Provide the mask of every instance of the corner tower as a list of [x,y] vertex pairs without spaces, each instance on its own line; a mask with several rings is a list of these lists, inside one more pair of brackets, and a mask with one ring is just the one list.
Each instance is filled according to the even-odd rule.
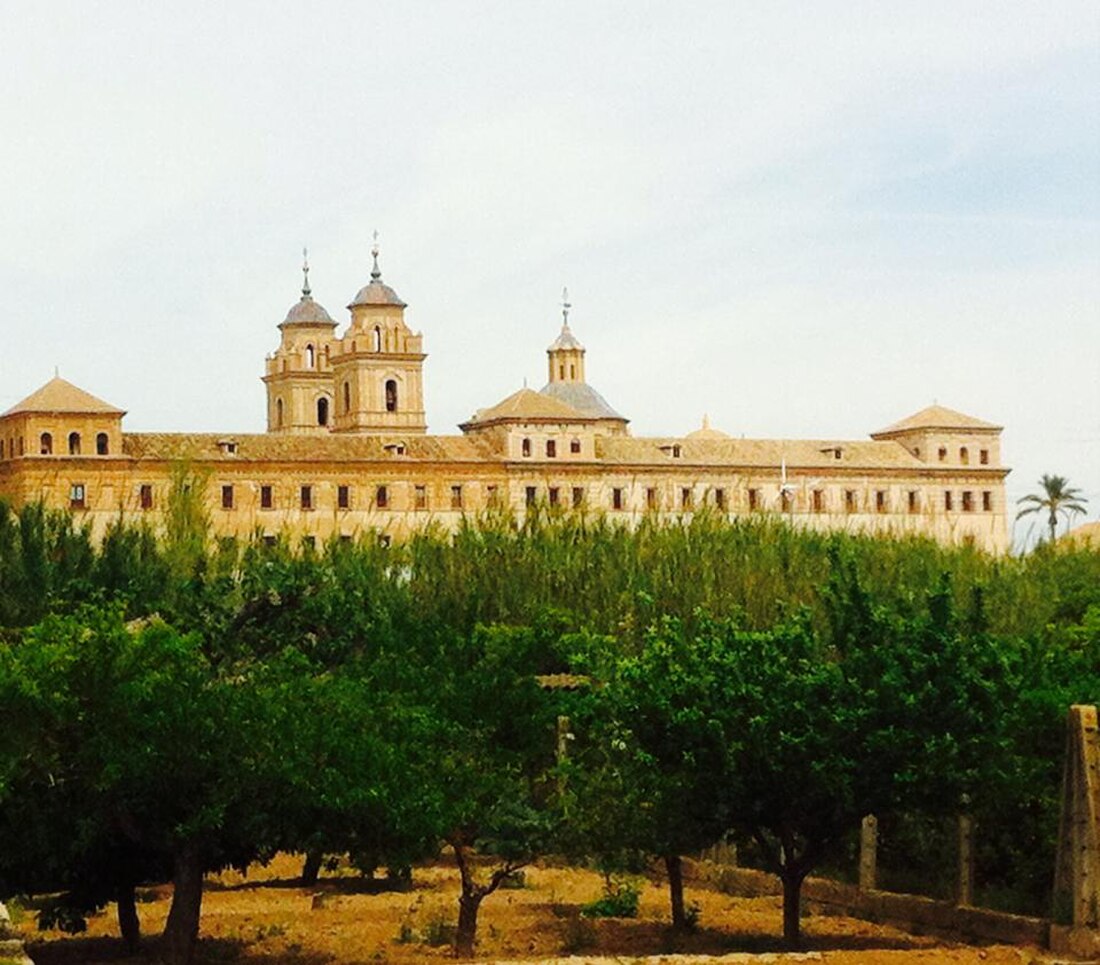
[[329,432],[333,421],[332,370],[330,360],[336,324],[323,307],[312,299],[309,281],[309,264],[306,258],[303,263],[303,286],[300,300],[290,308],[285,319],[278,327],[281,333],[280,347],[266,359],[264,378],[267,394],[267,432],[283,434],[321,434]]
[[352,317],[348,331],[333,346],[331,357],[335,402],[333,432],[425,434],[426,426],[423,398],[422,366],[426,356],[422,349],[422,334],[411,332],[404,320],[405,304],[392,288],[382,282],[378,261],[379,248],[376,242],[372,249],[373,263],[370,282],[359,291],[349,306]]

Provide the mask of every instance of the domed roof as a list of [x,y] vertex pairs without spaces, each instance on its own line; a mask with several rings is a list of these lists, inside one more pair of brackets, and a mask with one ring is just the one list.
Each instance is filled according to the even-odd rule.
[[282,324],[323,324],[332,325],[336,324],[323,307],[312,299],[308,293],[303,293],[301,299],[290,308]]
[[704,415],[701,428],[693,431],[687,434],[686,439],[701,440],[723,440],[731,438],[728,434],[719,430],[715,429],[710,426],[708,415]]
[[565,403],[589,418],[628,421],[610,406],[608,402],[592,387],[586,383],[580,382],[555,381],[549,383],[540,390],[541,394],[558,400]]
[[393,289],[381,281],[381,274],[378,262],[379,249],[376,243],[372,250],[373,260],[373,268],[371,274],[371,281],[358,292],[348,307],[349,309],[359,306],[393,306],[402,308],[407,307]]
[[568,321],[564,321],[559,335],[549,347],[547,351],[552,352],[564,350],[577,350],[584,351],[584,347],[574,335],[568,325]]

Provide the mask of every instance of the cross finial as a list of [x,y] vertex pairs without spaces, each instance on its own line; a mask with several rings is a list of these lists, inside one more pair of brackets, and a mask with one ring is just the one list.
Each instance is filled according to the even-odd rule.
[[379,234],[376,229],[373,233],[373,245],[371,251],[373,259],[373,266],[371,274],[371,278],[375,281],[380,280],[381,274],[378,262],[379,248],[378,240]]
[[568,327],[568,317],[571,304],[569,301],[568,291],[567,287],[563,287],[562,294],[562,301],[563,327]]
[[303,247],[303,279],[302,296],[307,299],[311,297],[311,289],[309,283],[309,274],[308,249]]

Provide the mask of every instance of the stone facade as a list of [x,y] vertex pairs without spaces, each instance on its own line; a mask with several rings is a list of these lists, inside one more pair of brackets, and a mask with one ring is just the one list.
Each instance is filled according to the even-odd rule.
[[463,517],[498,505],[522,514],[533,504],[602,512],[628,523],[650,513],[679,518],[707,506],[724,514],[779,513],[793,523],[819,529],[925,534],[948,543],[970,542],[996,553],[1007,548],[1006,506],[999,426],[935,405],[861,440],[777,440],[733,438],[707,425],[677,438],[634,437],[626,420],[586,381],[584,348],[569,328],[567,302],[561,331],[547,351],[549,381],[541,391],[524,388],[463,422],[460,435],[428,435],[423,405],[423,338],[405,323],[405,303],[381,279],[376,250],[371,280],[348,305],[352,320],[341,337],[327,311],[313,300],[308,283],[280,326],[280,344],[266,362],[267,433],[246,435],[129,433],[122,430],[123,412],[57,377],[0,417],[0,497],[15,506],[41,499],[51,506],[69,508],[98,535],[118,516],[161,522],[174,472],[185,463],[201,482],[217,534],[273,537],[280,532],[315,541],[374,533],[395,539],[431,521],[452,527]]

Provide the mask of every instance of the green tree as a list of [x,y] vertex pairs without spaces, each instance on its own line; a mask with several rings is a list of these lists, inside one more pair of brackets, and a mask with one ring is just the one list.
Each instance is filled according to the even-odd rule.
[[1023,506],[1017,514],[1017,519],[1032,514],[1045,515],[1051,542],[1055,540],[1059,517],[1068,523],[1074,514],[1084,514],[1086,501],[1079,488],[1069,486],[1068,480],[1063,476],[1043,474],[1039,481],[1040,493],[1027,494],[1018,500],[1018,504]]

